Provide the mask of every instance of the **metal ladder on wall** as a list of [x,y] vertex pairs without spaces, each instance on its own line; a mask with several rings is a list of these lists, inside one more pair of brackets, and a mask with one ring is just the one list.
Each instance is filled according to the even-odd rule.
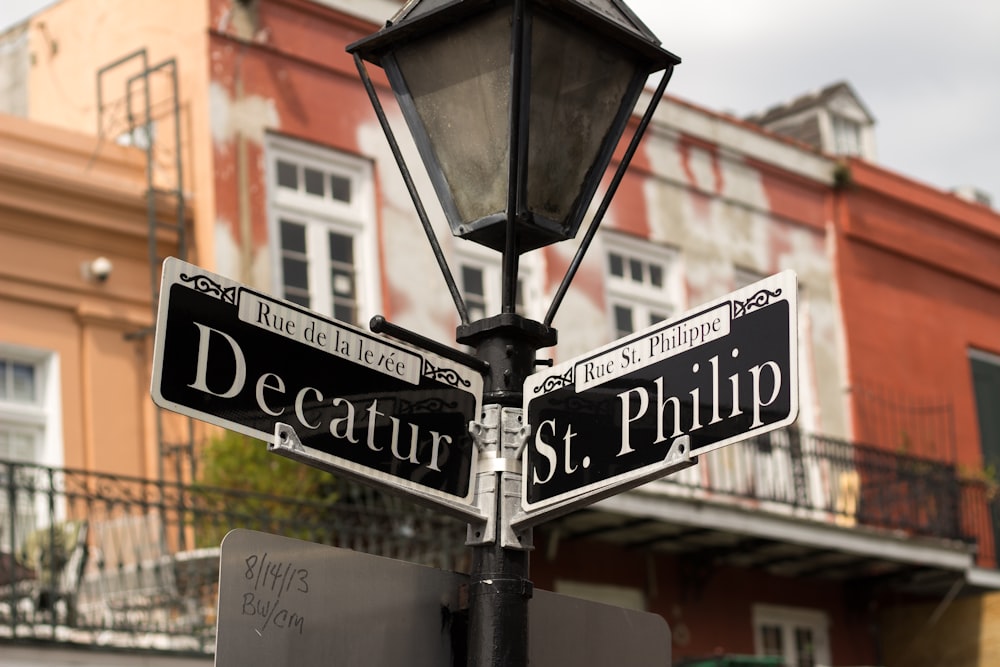
[[[151,65],[146,48],[141,48],[100,68],[96,75],[98,138],[144,149],[146,160],[146,205],[151,298],[154,321],[158,311],[161,267],[169,245],[176,248],[176,257],[187,260],[188,240],[186,200],[184,192],[178,65],[174,57]],[[184,424],[166,433],[162,408],[155,409],[159,480],[164,482],[170,476],[179,481],[194,479],[196,472],[193,419],[171,416],[171,423]],[[139,341],[152,340],[153,327],[126,334],[127,339]],[[166,126],[173,132],[172,141],[158,140],[157,127]],[[109,98],[108,89],[114,86],[124,86],[124,97]]]

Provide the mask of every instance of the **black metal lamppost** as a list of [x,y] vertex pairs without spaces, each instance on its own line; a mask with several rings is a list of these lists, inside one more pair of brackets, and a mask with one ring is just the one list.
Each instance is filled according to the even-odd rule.
[[[484,371],[484,412],[498,415],[491,422],[494,433],[485,466],[481,451],[479,484],[498,519],[486,527],[470,527],[470,543],[474,545],[470,590],[468,663],[473,666],[527,664],[528,553],[532,536],[504,534],[519,503],[519,431],[523,381],[536,367],[536,351],[557,343],[552,321],[680,58],[661,48],[656,38],[621,0],[410,0],[381,30],[349,46],[460,316],[457,341],[476,348],[470,363]],[[454,234],[502,253],[502,312],[472,323],[363,62],[383,67]],[[660,80],[542,323],[524,318],[515,309],[518,263],[522,253],[576,236],[649,76],[660,71]],[[416,336],[380,320],[379,329],[401,338]]]

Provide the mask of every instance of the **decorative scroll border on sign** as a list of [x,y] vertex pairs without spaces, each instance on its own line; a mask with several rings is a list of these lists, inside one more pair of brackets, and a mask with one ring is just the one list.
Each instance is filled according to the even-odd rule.
[[189,283],[194,282],[193,286],[196,291],[208,294],[216,297],[225,302],[236,305],[236,286],[225,288],[218,283],[203,275],[192,275],[181,273],[179,277],[181,281]]
[[454,369],[435,367],[426,357],[424,360],[423,375],[434,380],[456,387],[460,387],[467,388],[471,387],[471,382],[463,377]]
[[533,392],[537,394],[541,394],[550,392],[568,385],[574,384],[575,370],[575,366],[569,369],[566,373],[560,376],[552,376],[546,377],[542,384],[535,386]]
[[780,288],[774,291],[763,289],[758,291],[752,296],[744,301],[733,301],[733,319],[737,318],[747,313],[754,308],[761,308],[769,305],[772,298],[776,299],[783,293]]

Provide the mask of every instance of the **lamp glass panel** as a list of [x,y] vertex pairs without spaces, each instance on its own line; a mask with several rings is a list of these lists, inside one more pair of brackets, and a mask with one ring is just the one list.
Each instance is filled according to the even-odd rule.
[[511,14],[509,6],[430,34],[397,49],[396,61],[413,101],[462,222],[467,223],[506,210],[507,184],[510,66]]
[[[527,208],[534,214],[562,224],[572,212],[588,174],[592,169],[638,69],[636,63],[616,45],[568,24],[556,21],[543,14],[535,14],[532,25],[532,59]],[[597,165],[602,171],[606,165]]]

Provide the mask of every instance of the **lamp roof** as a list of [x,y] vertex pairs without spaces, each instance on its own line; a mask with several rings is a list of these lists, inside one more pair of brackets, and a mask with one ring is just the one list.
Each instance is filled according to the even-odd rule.
[[[561,14],[641,54],[649,61],[650,71],[680,63],[680,58],[660,47],[660,42],[645,24],[620,0],[528,0],[530,5],[546,8],[557,14]],[[363,58],[379,66],[381,54],[396,44],[425,34],[490,8],[511,4],[513,0],[409,0],[379,31],[348,46],[347,52],[356,52]]]

